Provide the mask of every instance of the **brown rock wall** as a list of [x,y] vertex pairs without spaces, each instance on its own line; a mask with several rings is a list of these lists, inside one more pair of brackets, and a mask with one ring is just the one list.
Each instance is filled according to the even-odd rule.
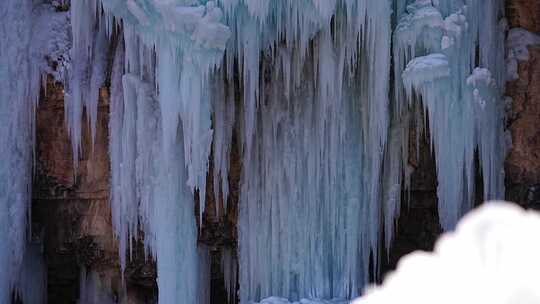
[[33,216],[34,230],[39,229],[44,236],[45,254],[48,270],[48,285],[49,303],[75,303],[78,297],[80,266],[92,268],[100,272],[113,286],[118,279],[118,250],[113,236],[109,200],[109,181],[110,171],[108,157],[108,107],[106,91],[102,92],[99,105],[96,139],[93,146],[86,118],[83,123],[82,151],[76,168],[72,158],[72,147],[64,119],[64,102],[62,86],[49,79],[37,112],[36,129],[36,176],[33,189]]
[[[507,95],[513,99],[508,113],[508,129],[511,133],[512,145],[507,158],[506,169],[507,199],[517,202],[522,205],[535,208],[540,207],[540,46],[530,46],[529,51],[530,57],[528,61],[519,63],[518,70],[519,79],[507,83]],[[507,0],[507,16],[510,27],[522,27],[529,31],[540,34],[540,1],[532,0]]]

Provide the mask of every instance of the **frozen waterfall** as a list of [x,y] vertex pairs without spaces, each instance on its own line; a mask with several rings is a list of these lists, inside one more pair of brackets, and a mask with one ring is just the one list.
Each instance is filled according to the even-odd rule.
[[[39,94],[41,74],[50,73],[65,86],[65,119],[70,133],[75,165],[80,152],[83,112],[87,115],[92,137],[96,132],[99,89],[106,84],[110,89],[109,153],[111,162],[111,196],[112,222],[118,240],[121,269],[125,269],[134,241],[144,241],[146,253],[156,261],[159,303],[209,303],[209,249],[197,243],[198,232],[195,214],[196,192],[200,200],[199,224],[203,225],[208,174],[213,176],[213,195],[226,203],[230,190],[228,181],[233,135],[237,135],[242,165],[239,200],[237,253],[223,252],[222,265],[229,296],[245,304],[276,296],[296,301],[306,298],[327,299],[348,299],[359,296],[372,275],[377,276],[385,248],[390,248],[403,193],[409,185],[408,153],[410,121],[417,125],[416,137],[428,132],[437,167],[439,214],[442,228],[452,230],[461,216],[473,206],[476,172],[481,172],[485,200],[504,198],[504,105],[502,96],[506,79],[504,59],[505,20],[503,0],[216,0],[71,0],[71,12],[57,17],[48,30],[34,28],[40,19],[29,16],[47,16],[47,11],[31,0],[2,0],[0,6],[2,17],[0,40],[0,144],[0,239],[5,245],[0,254],[0,303],[5,303],[18,283],[10,279],[21,269],[26,237],[26,218],[30,197],[34,114]],[[55,48],[45,48],[48,53],[68,57],[70,64],[51,72],[32,60],[44,54],[29,54],[29,46],[64,35],[53,26],[70,21],[72,42],[54,43]],[[81,285],[84,295],[100,283],[92,272]],[[279,298],[261,303],[281,303]]]

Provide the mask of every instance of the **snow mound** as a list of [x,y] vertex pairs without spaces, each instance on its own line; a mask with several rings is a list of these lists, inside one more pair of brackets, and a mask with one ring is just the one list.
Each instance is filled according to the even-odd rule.
[[410,62],[403,73],[403,81],[406,88],[411,88],[414,86],[418,86],[423,83],[450,76],[450,69],[447,57],[443,54],[436,53],[425,56],[417,57]]
[[259,303],[257,304],[346,304],[350,302],[346,300],[343,300],[335,299],[333,300],[313,300],[303,299],[297,302],[289,302],[287,299],[278,297],[270,297],[263,300]]
[[458,226],[455,232],[444,235],[436,245],[434,253],[417,252],[409,255],[400,261],[397,271],[389,275],[382,286],[368,289],[366,296],[352,302],[355,304],[394,303],[490,303],[494,304],[515,303],[540,303],[540,290],[537,285],[540,266],[538,259],[540,255],[540,244],[537,240],[540,229],[540,213],[522,210],[517,206],[502,202],[492,202],[464,217]]

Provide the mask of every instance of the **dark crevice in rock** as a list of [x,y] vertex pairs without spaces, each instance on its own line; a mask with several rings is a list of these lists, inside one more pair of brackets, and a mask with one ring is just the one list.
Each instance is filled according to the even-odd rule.
[[441,234],[442,230],[439,224],[437,198],[437,184],[435,160],[431,152],[428,138],[421,136],[419,142],[420,146],[416,148],[416,135],[414,126],[412,126],[410,135],[409,164],[413,169],[411,176],[410,189],[404,190],[402,197],[402,204],[396,228],[394,234],[394,238],[388,251],[388,254],[384,253],[381,268],[382,274],[382,278],[390,271],[395,269],[400,258],[416,250],[431,251],[437,238]]

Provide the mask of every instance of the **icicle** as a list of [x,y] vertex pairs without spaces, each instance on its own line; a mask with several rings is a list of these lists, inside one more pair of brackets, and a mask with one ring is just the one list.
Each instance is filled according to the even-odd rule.
[[[505,5],[505,1],[501,0],[486,1],[474,0],[467,0],[467,19],[475,40],[478,44],[479,54],[478,62],[480,67],[492,70],[492,76],[496,83],[500,95],[504,94],[506,69],[504,64],[500,64],[505,60],[505,36],[507,29],[507,22],[504,18]],[[476,50],[470,51],[475,55]]]
[[185,303],[192,304],[199,303],[200,292],[198,287],[199,281],[199,257],[197,253],[197,234],[194,215],[194,198],[186,184],[187,178],[187,171],[185,167],[181,128],[175,141],[169,143],[169,151],[159,151],[156,160],[157,173],[155,183],[155,189],[152,200],[153,204],[149,219],[150,230],[153,234],[153,245],[157,266],[159,298],[160,303],[173,303],[180,299]]
[[[472,160],[463,159],[467,155],[465,149],[469,147],[473,147],[474,125],[470,125],[470,120],[463,117],[471,114],[467,104],[460,105],[452,102],[456,96],[449,93],[452,81],[449,63],[447,57],[441,54],[434,54],[417,58],[411,61],[403,73],[403,77],[408,98],[412,99],[413,89],[423,97],[424,106],[429,116],[430,127],[437,165],[439,209],[440,223],[445,230],[453,228],[455,224],[472,198],[466,187],[472,175],[465,173],[471,171]],[[474,149],[471,156],[474,156]]]
[[468,92],[467,93],[468,99],[473,105],[473,111],[476,124],[475,128],[477,133],[476,141],[482,172],[483,179],[484,199],[489,200],[496,199],[504,197],[504,160],[507,150],[504,137],[504,103],[499,93],[499,89],[497,85],[497,81],[488,69],[482,68],[476,68],[471,75],[467,79]]
[[224,279],[225,284],[225,288],[227,292],[229,303],[236,303],[237,295],[237,291],[236,289],[237,285],[238,273],[238,269],[237,260],[234,254],[230,248],[223,248],[221,252],[221,269]]
[[408,179],[406,166],[408,146],[408,119],[395,118],[390,129],[387,149],[384,162],[383,180],[382,185],[383,197],[382,197],[384,221],[383,225],[385,234],[384,247],[389,255],[395,229],[395,224],[399,216],[401,208],[401,198],[402,190],[408,187],[407,181]]
[[94,36],[96,23],[96,0],[82,0],[73,2],[71,8],[71,20],[73,41],[73,45],[71,53],[72,61],[71,78],[66,88],[65,101],[65,117],[72,145],[72,152],[74,167],[77,167],[81,142],[82,132],[82,127],[83,107],[87,101],[90,83],[89,66],[91,61],[92,51],[92,44]]
[[33,244],[28,246],[27,247],[24,256],[21,274],[18,285],[18,294],[22,303],[35,304],[42,304],[47,302],[47,269],[44,258],[42,254],[42,244]]
[[99,95],[101,87],[104,85],[108,60],[107,56],[109,47],[106,35],[106,27],[101,23],[98,30],[96,33],[95,41],[93,47],[93,55],[90,64],[91,68],[89,84],[89,91],[85,101],[85,105],[87,113],[87,117],[90,125],[92,144],[95,142],[97,118],[98,112]]
[[106,282],[102,282],[101,278],[99,274],[93,271],[87,273],[86,269],[82,268],[80,276],[80,286],[78,304],[113,304],[117,302],[114,299],[112,294],[109,294],[109,289],[106,285]]
[[124,56],[123,58],[124,47],[121,40],[116,47],[112,69],[111,77],[110,100],[109,131],[109,152],[111,163],[111,202],[112,224],[119,240],[119,251],[120,263],[122,272],[125,270],[127,242],[130,238],[130,231],[137,222],[137,208],[130,208],[131,204],[137,206],[133,200],[129,201],[129,197],[134,198],[133,193],[134,189],[126,189],[125,183],[131,180],[132,176],[128,176],[126,181],[124,173],[127,167],[127,162],[132,161],[127,154],[130,151],[125,151],[123,143],[124,137],[124,98],[122,79],[123,74]]
[[[214,164],[213,172],[214,196],[218,203],[220,196],[223,200],[223,206],[225,213],[227,210],[227,201],[229,193],[229,182],[228,177],[232,139],[235,117],[235,106],[234,85],[229,85],[226,89],[224,80],[220,73],[216,80],[213,81],[214,85],[214,90],[212,98],[214,118],[213,117],[215,131],[213,139],[213,148]],[[216,202],[216,209],[219,207]]]

